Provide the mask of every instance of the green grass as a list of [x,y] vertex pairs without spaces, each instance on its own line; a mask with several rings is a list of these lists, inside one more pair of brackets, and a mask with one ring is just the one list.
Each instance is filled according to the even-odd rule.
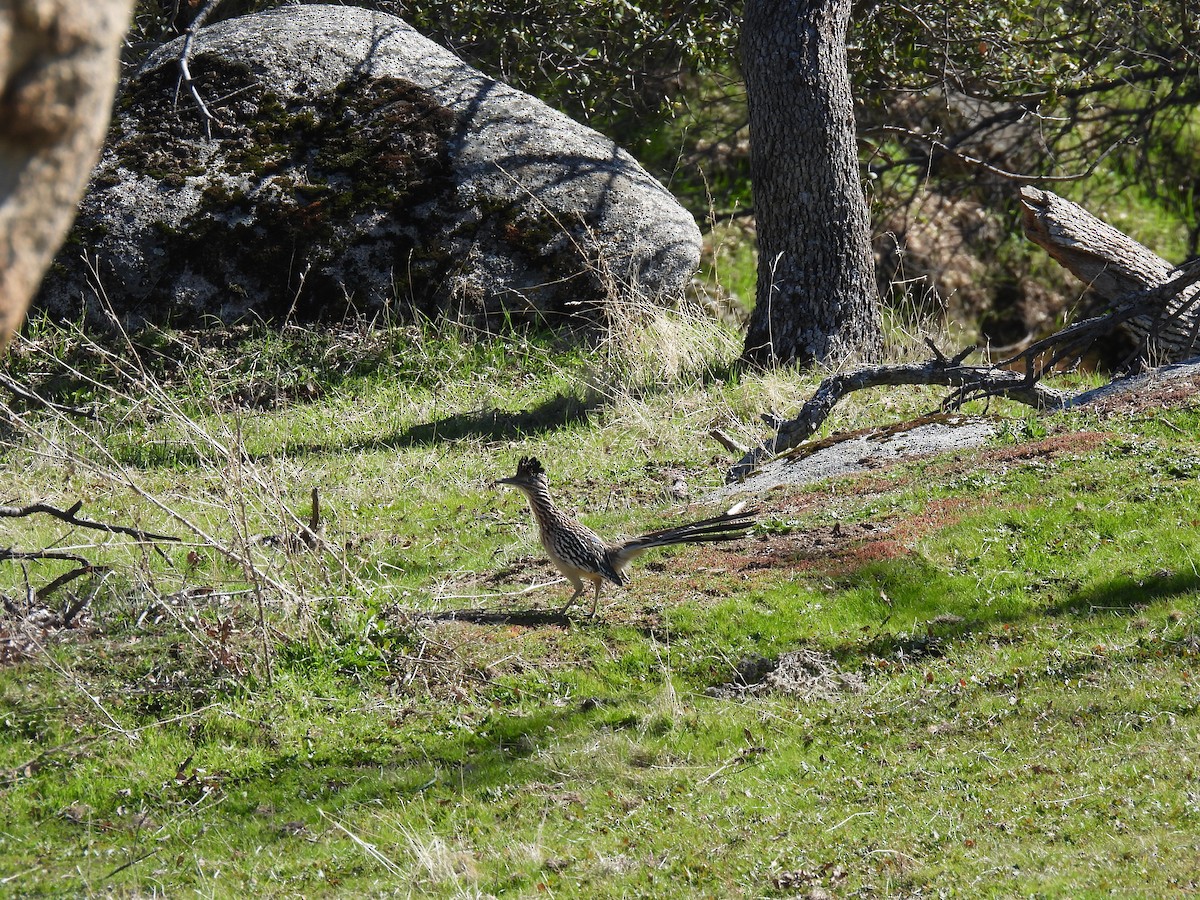
[[[765,528],[736,549],[670,549],[639,563],[631,589],[606,593],[600,617],[542,623],[519,614],[563,602],[564,584],[520,592],[550,578],[518,495],[489,486],[529,452],[547,461],[558,498],[604,533],[632,532],[696,514],[661,491],[679,471],[697,497],[719,484],[728,460],[706,435],[716,425],[750,442],[760,410],[796,408],[815,380],[737,370],[722,337],[685,318],[644,328],[649,344],[574,348],[537,335],[487,340],[431,329],[233,334],[223,347],[161,335],[140,358],[40,326],[7,361],[12,374],[61,398],[102,405],[96,421],[13,407],[0,449],[8,503],[84,501],[81,515],[184,536],[158,551],[46,518],[6,519],[3,546],[71,548],[103,568],[52,593],[47,607],[88,598],[76,628],[40,630],[3,613],[0,636],[11,651],[0,672],[0,895],[111,895],[733,897],[832,895],[1155,896],[1195,889],[1200,854],[1197,517],[1200,411],[1191,407],[1103,421],[1078,414],[1039,419],[1002,406],[1008,427],[995,446],[767,496]],[[822,700],[777,693],[721,694],[748,660],[803,649],[821,652],[866,685]],[[830,428],[893,422],[936,405],[937,393],[890,390],[854,397]],[[0,592],[17,611],[70,563],[0,563]],[[311,488],[321,494],[324,546],[314,551],[282,540],[308,518]],[[804,543],[813,530],[871,522],[879,535],[818,550]],[[440,612],[467,608],[513,613],[508,622],[449,621]]]

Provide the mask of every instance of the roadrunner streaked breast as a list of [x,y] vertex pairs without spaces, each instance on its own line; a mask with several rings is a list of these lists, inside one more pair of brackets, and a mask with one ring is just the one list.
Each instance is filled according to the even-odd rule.
[[561,612],[565,613],[585,591],[585,583],[590,581],[595,589],[591,615],[595,615],[605,579],[619,586],[625,585],[627,567],[638,556],[649,549],[676,544],[731,540],[745,535],[754,523],[753,514],[743,513],[738,506],[723,514],[691,523],[653,532],[625,541],[612,543],[606,542],[592,530],[566,514],[555,505],[550,495],[548,479],[539,459],[523,456],[513,477],[499,479],[495,484],[515,487],[525,495],[537,525],[541,542],[552,563],[574,585],[575,591]]

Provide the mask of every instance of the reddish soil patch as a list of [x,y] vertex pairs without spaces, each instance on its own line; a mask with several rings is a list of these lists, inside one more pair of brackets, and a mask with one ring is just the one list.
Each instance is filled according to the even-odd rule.
[[815,526],[784,533],[763,535],[733,549],[715,548],[703,552],[700,564],[708,568],[730,570],[747,574],[762,571],[785,571],[817,573],[836,577],[853,572],[872,561],[900,558],[912,552],[912,548],[923,536],[958,521],[967,510],[976,505],[976,501],[966,498],[953,498],[929,502],[920,514],[909,516],[893,516],[878,521]]
[[[983,448],[946,455],[920,476],[925,482],[970,471],[1000,471],[1009,463],[1035,459],[1051,459],[1084,453],[1114,436],[1111,432],[1064,432],[1039,441],[998,448]],[[861,496],[880,493],[888,493],[907,486],[906,482],[870,475],[855,480],[847,479],[844,485],[839,483],[840,493]]]
[[[972,454],[973,460],[963,460],[967,462],[990,463],[1001,463],[1019,460],[1052,458],[1086,452],[1114,436],[1110,432],[1084,432],[1064,432],[1039,441],[1007,447],[979,450]],[[959,471],[969,466],[947,469],[951,472]],[[955,462],[959,461],[959,457],[955,457]]]
[[[1039,441],[1006,447],[966,450],[945,454],[920,476],[924,481],[975,470],[998,471],[1007,463],[1031,459],[1049,459],[1086,452],[1114,436],[1110,432],[1084,432],[1064,432]],[[862,497],[892,493],[908,486],[907,482],[872,472],[841,476],[814,487],[806,486],[792,489],[782,486],[771,491],[764,502],[767,511],[782,516],[804,515],[816,507],[827,505],[831,497]]]
[[[894,516],[875,521],[814,526],[780,534],[767,534],[735,549],[714,548],[704,554],[700,565],[746,573],[769,570],[819,573],[835,577],[851,573],[871,562],[906,557],[923,537],[960,520],[968,512],[986,502],[982,499],[960,497],[929,501],[918,515]],[[968,471],[997,471],[1012,463],[1035,459],[1047,459],[1087,452],[1112,436],[1103,432],[1066,432],[1035,442],[1006,447],[966,451],[949,456],[919,477],[935,479]],[[808,489],[771,497],[770,512],[786,516],[802,514],[830,500],[829,486],[819,490]],[[838,496],[865,496],[888,493],[907,487],[906,483],[874,474],[841,478],[837,483]]]
[[1087,404],[1085,408],[1104,416],[1133,415],[1182,406],[1200,392],[1200,374],[1154,380],[1153,375],[1150,382],[1100,398]]

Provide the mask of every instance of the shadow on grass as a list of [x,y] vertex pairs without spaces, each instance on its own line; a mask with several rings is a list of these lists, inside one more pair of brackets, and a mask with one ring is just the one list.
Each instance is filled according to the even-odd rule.
[[1066,591],[1058,600],[1047,605],[1017,597],[982,607],[977,600],[979,588],[971,577],[947,573],[916,557],[872,562],[845,579],[867,593],[880,595],[876,621],[865,620],[860,634],[833,646],[833,652],[843,663],[865,658],[892,659],[911,662],[944,656],[955,641],[1036,620],[1099,614],[1134,615],[1153,603],[1181,596],[1200,594],[1200,575],[1187,571],[1128,574],[1096,581]]
[[[292,458],[314,455],[394,450],[471,438],[493,441],[512,440],[586,422],[590,411],[602,405],[600,400],[585,401],[571,395],[559,394],[529,409],[516,411],[486,409],[452,415],[375,438],[339,442],[335,440],[290,442],[268,450],[243,452],[243,458],[250,463],[274,459],[283,453]],[[173,443],[138,441],[114,450],[114,457],[123,464],[141,469],[161,467],[204,467],[223,462],[216,455],[198,452],[193,446]]]
[[577,620],[558,610],[537,609],[515,610],[508,611],[482,608],[473,608],[414,613],[414,618],[430,622],[462,622],[474,624],[535,627],[546,625],[568,625]]
[[598,400],[586,401],[574,396],[559,394],[529,409],[513,412],[491,409],[455,414],[440,420],[415,426],[379,441],[380,445],[390,449],[470,438],[479,438],[487,440],[509,440],[586,422],[588,413],[602,404]]
[[1046,615],[1084,615],[1100,612],[1123,614],[1135,613],[1150,603],[1181,595],[1200,593],[1200,577],[1194,571],[1182,572],[1156,572],[1140,576],[1124,575],[1086,587],[1076,592],[1068,599],[1045,610]]

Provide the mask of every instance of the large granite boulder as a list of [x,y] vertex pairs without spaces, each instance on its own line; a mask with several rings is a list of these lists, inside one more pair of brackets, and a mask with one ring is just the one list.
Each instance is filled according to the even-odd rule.
[[414,310],[430,316],[453,315],[487,327],[513,320],[589,317],[629,296],[670,301],[680,295],[698,264],[700,239],[695,222],[664,188],[613,142],[528,96],[480,73],[394,17],[360,8],[314,5],[286,7],[218,24],[199,32],[190,65],[198,90],[217,119],[210,131],[186,91],[177,90],[179,41],[158,49],[126,88],[74,232],[45,282],[38,304],[55,316],[97,311],[101,295],[127,326],[153,322],[195,323],[207,317],[341,317],[349,311]]

